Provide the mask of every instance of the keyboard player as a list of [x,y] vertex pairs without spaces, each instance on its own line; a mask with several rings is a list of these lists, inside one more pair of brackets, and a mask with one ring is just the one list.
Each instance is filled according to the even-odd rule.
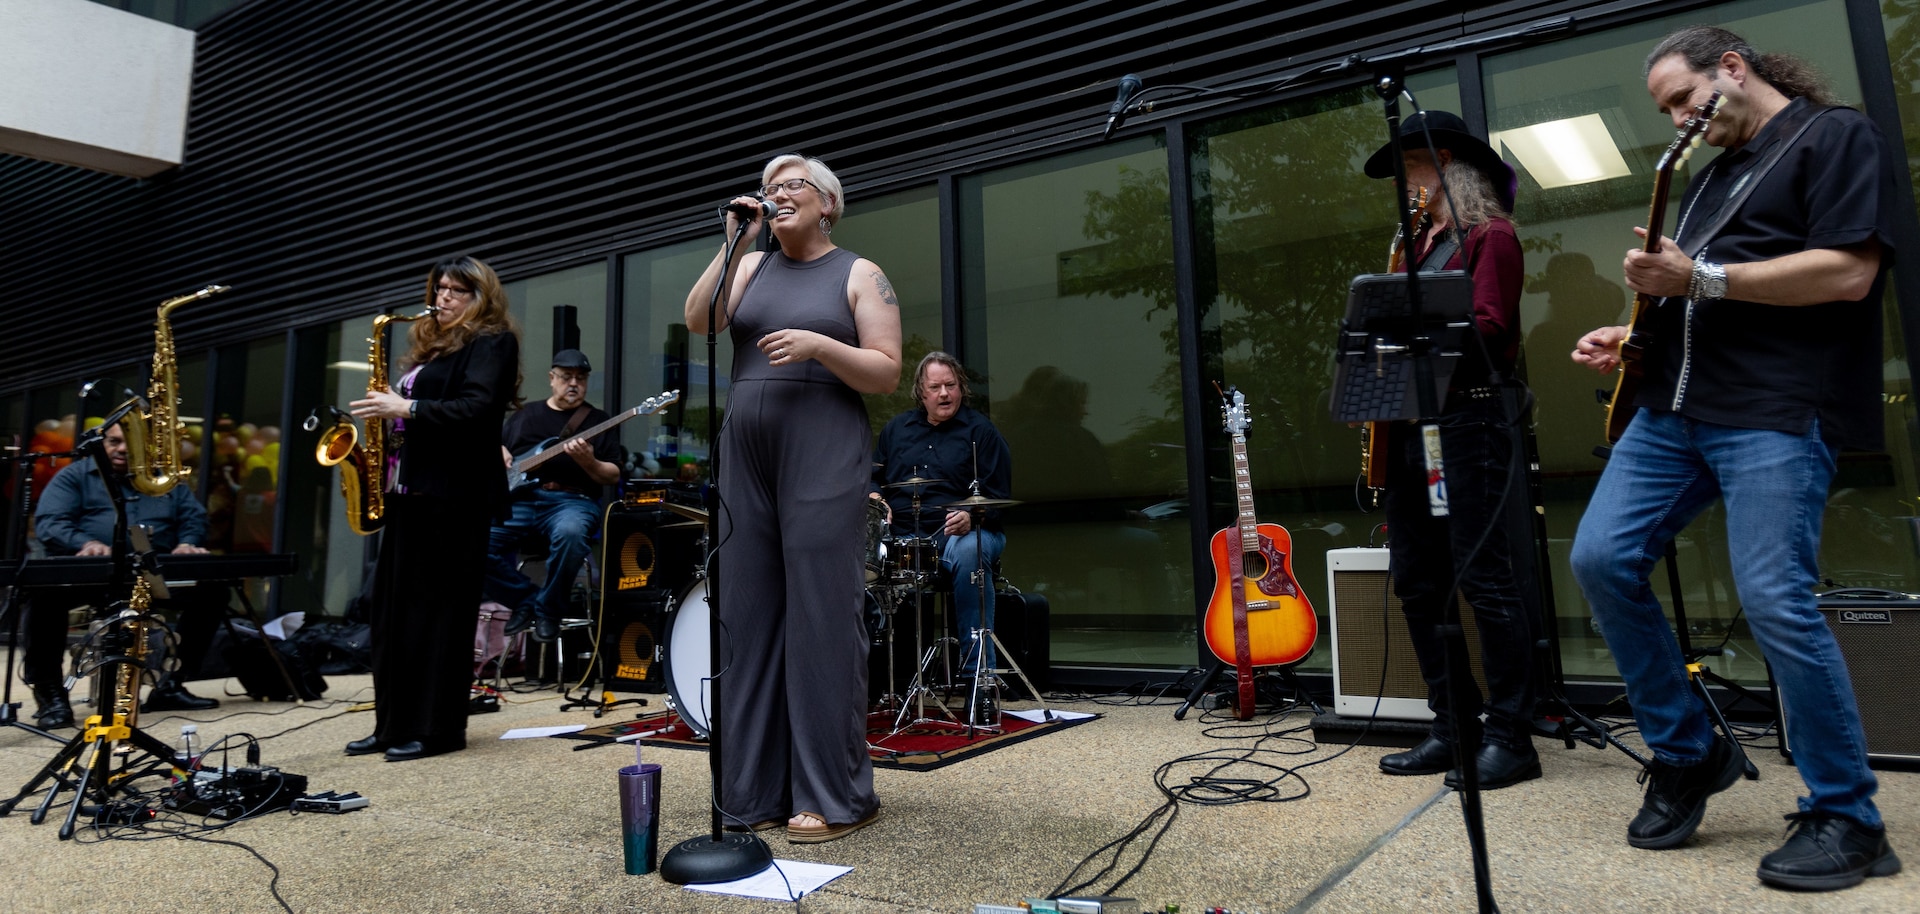
[[[115,525],[114,504],[95,460],[81,460],[66,466],[46,485],[35,514],[34,533],[49,556],[108,556]],[[36,721],[44,729],[72,726],[74,718],[64,683],[63,654],[66,643],[68,605],[84,602],[103,603],[111,599],[103,583],[98,590],[41,591],[28,603],[22,676],[32,688],[38,705]],[[140,707],[144,711],[207,710],[218,706],[218,700],[191,695],[182,684],[198,668],[226,608],[227,592],[219,587],[189,587],[175,590],[169,599],[156,602],[155,607],[171,612],[178,635],[178,670],[163,674]],[[154,551],[187,554],[206,553],[207,513],[187,486],[177,486],[162,496],[141,495],[127,480],[128,448],[122,427],[116,424],[104,437],[114,483],[125,496],[128,526],[149,526]]]

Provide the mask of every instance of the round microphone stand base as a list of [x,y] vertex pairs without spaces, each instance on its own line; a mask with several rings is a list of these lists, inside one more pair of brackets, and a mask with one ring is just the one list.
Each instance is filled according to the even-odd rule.
[[722,883],[741,879],[763,871],[772,865],[773,860],[769,846],[750,832],[724,832],[718,841],[705,835],[683,841],[671,848],[662,858],[659,872],[664,882],[679,885]]

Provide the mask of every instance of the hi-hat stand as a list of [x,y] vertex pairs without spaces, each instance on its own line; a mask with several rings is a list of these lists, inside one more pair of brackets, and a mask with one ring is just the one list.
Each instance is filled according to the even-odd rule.
[[[969,525],[973,534],[976,568],[972,572],[980,600],[979,615],[982,625],[972,630],[974,673],[966,706],[966,738],[971,739],[977,729],[1001,732],[997,674],[1002,671],[987,662],[989,643],[998,652],[997,657],[1007,662],[1040,707],[1044,720],[1053,721],[1053,713],[1038,690],[986,621],[995,591],[992,570],[978,544],[985,510],[990,507],[1009,507],[1021,503],[1015,500],[989,498],[981,495],[978,479],[971,484],[969,497],[944,507],[962,508],[969,513]],[[984,707],[991,707],[991,720],[982,722],[977,711]]]

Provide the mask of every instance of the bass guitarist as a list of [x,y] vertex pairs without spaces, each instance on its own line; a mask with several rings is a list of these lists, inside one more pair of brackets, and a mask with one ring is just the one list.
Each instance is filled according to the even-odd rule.
[[[504,631],[513,634],[532,628],[535,641],[553,641],[575,579],[590,550],[590,540],[598,524],[600,488],[619,480],[617,433],[612,428],[590,439],[573,433],[609,420],[608,414],[586,402],[585,395],[591,368],[587,357],[576,348],[556,352],[549,374],[550,398],[527,404],[507,418],[502,431],[502,458],[509,465],[543,447],[563,447],[565,459],[549,459],[528,472],[528,482],[513,493],[509,516],[491,527],[484,599],[506,607],[513,612]],[[519,552],[528,543],[544,543],[547,551],[545,583],[537,586],[518,568]]]
[[[1534,698],[1532,624],[1518,593],[1513,568],[1514,548],[1500,507],[1514,457],[1514,426],[1498,384],[1513,373],[1520,337],[1518,302],[1523,286],[1523,255],[1510,217],[1515,185],[1514,171],[1453,113],[1426,110],[1405,119],[1400,132],[1409,189],[1426,189],[1430,222],[1406,247],[1405,268],[1422,270],[1466,270],[1473,280],[1473,314],[1479,342],[1458,361],[1439,416],[1430,418],[1440,429],[1451,516],[1434,517],[1430,510],[1424,451],[1418,428],[1401,422],[1387,431],[1386,500],[1391,575],[1435,717],[1428,737],[1410,751],[1383,756],[1379,764],[1387,775],[1428,775],[1449,772],[1448,786],[1460,786],[1454,767],[1457,720],[1487,714],[1482,742],[1474,747],[1480,789],[1494,789],[1541,776],[1541,767],[1530,737]],[[1477,623],[1488,693],[1484,703],[1471,677],[1463,640],[1442,638],[1440,627],[1450,614],[1455,580]],[[1375,153],[1364,166],[1369,177],[1393,176],[1390,143]],[[1462,683],[1449,683],[1448,670],[1467,676]]]

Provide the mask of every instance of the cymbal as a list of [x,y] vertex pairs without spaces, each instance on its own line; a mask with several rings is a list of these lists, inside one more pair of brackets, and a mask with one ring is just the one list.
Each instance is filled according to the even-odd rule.
[[708,512],[700,508],[681,505],[666,501],[663,506],[670,511],[696,521],[705,522],[708,517]]
[[973,495],[959,501],[942,505],[946,508],[961,509],[1007,507],[1023,504],[1020,500],[992,498],[978,495]]
[[922,486],[945,481],[940,479],[924,478],[916,475],[898,482],[886,484],[882,488],[892,489]]

